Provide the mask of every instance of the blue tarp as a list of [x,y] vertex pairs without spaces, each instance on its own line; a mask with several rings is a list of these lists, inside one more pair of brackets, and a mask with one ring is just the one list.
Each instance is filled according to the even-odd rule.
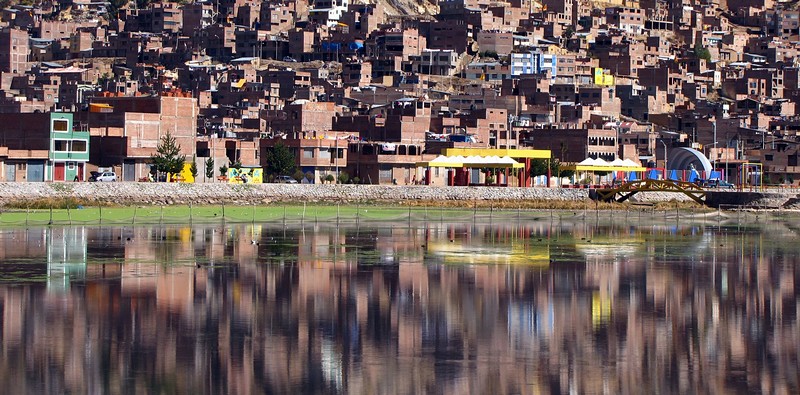
[[331,51],[339,50],[341,49],[341,45],[340,43],[336,43],[322,42],[321,45],[321,49],[324,50],[333,50]]
[[687,181],[692,182],[696,181],[699,177],[699,175],[697,171],[695,170],[691,170]]
[[722,178],[721,173],[721,171],[711,171],[709,176],[708,179],[720,179]]
[[679,180],[679,175],[677,170],[669,170],[668,175],[668,179],[671,180]]
[[648,171],[646,178],[649,179],[658,179],[659,177],[660,171],[659,171],[655,169],[652,169]]
[[635,172],[629,172],[627,178],[629,181],[633,181],[637,180],[637,173]]
[[349,48],[352,50],[356,50],[360,49],[364,47],[363,43],[357,42],[353,42],[349,44]]

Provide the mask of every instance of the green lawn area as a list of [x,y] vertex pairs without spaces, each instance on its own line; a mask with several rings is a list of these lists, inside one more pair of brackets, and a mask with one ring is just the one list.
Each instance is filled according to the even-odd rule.
[[[148,206],[126,207],[88,207],[73,209],[8,209],[0,211],[0,226],[31,225],[117,224],[176,224],[193,222],[202,223],[227,221],[232,222],[330,222],[334,221],[353,222],[361,221],[370,222],[387,222],[417,220],[469,221],[476,217],[487,218],[487,210],[480,210],[476,212],[471,208],[440,208],[358,205],[293,205],[244,206]],[[492,212],[499,218],[504,216],[499,209]],[[513,209],[514,215],[518,215],[518,211]]]

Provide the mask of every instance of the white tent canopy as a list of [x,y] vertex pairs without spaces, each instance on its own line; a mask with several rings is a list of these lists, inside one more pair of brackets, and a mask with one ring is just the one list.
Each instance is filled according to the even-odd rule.
[[623,162],[623,166],[630,167],[637,167],[641,166],[641,164],[633,161],[634,160],[628,159],[626,159],[621,162]]

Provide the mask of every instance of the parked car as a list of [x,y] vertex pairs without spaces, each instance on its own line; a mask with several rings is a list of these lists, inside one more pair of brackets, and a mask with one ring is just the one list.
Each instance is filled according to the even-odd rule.
[[274,182],[277,183],[297,184],[298,183],[295,179],[290,176],[280,176],[276,177]]
[[700,185],[705,188],[711,188],[730,189],[734,189],[735,187],[734,185],[726,181],[718,179],[712,179],[708,180],[700,181]]
[[101,172],[93,171],[90,172],[90,176],[88,179],[89,182],[96,182],[98,177],[102,174]]
[[116,182],[117,180],[117,175],[113,172],[104,172],[94,178],[98,182]]

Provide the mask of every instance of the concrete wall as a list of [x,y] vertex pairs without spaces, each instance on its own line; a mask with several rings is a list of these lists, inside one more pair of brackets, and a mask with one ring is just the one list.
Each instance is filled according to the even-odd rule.
[[[469,187],[362,185],[250,184],[246,186],[222,183],[206,183],[194,184],[172,183],[123,182],[111,183],[68,182],[64,183],[0,183],[0,205],[13,201],[22,201],[33,198],[57,198],[70,197],[122,204],[264,204],[272,202],[353,202],[362,201],[395,202],[414,200],[423,201],[463,201],[466,207],[473,201],[529,201],[540,200],[588,202],[588,189],[527,188],[505,187]],[[742,199],[731,203],[747,203],[752,207],[759,207],[793,209],[800,208],[799,190],[781,192],[759,193],[713,192],[708,195],[712,202],[719,202],[723,199]],[[685,195],[677,193],[649,193],[637,195],[636,199],[640,201],[690,201]]]

